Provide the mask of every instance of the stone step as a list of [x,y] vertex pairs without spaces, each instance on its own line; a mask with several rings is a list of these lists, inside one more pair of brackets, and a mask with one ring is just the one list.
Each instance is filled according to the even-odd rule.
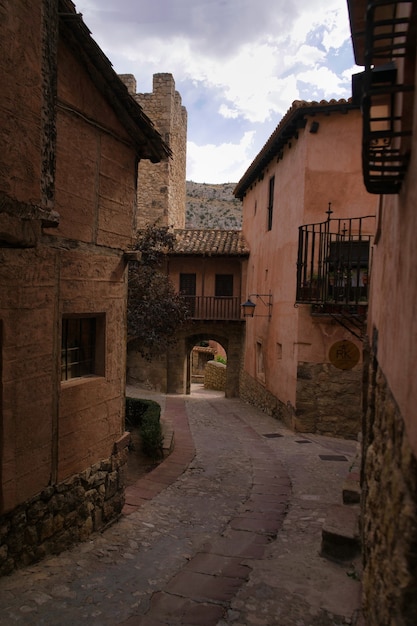
[[356,471],[351,471],[347,476],[343,484],[342,491],[343,503],[348,505],[353,504],[359,504],[361,495],[360,478],[360,473]]
[[360,552],[359,521],[359,516],[360,510],[358,505],[352,505],[337,504],[329,507],[326,517],[326,521],[323,525],[322,532],[321,555],[332,560],[339,561],[345,561],[355,558]]

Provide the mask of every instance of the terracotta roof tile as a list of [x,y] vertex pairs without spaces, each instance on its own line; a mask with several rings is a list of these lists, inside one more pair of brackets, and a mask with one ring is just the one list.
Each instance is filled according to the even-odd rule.
[[169,254],[174,255],[218,256],[249,256],[249,248],[240,230],[199,229],[178,229],[174,231],[176,236],[176,243],[173,251]]

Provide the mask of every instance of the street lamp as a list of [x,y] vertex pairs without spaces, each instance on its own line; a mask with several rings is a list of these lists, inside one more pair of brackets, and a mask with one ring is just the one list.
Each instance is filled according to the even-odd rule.
[[[271,318],[272,298],[272,294],[270,293],[268,294],[249,294],[247,301],[242,304],[241,305],[243,312],[243,317],[266,317]],[[256,303],[251,300],[251,298],[255,298],[260,300],[264,306],[268,307],[268,315],[255,315]]]

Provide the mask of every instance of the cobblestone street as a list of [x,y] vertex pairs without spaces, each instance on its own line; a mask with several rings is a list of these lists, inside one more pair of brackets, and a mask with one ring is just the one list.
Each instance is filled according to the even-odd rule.
[[103,626],[154,626],[182,624],[209,626],[326,626],[356,623],[359,608],[360,572],[359,563],[336,564],[320,556],[321,530],[329,505],[341,502],[342,484],[356,453],[356,442],[293,433],[271,417],[237,399],[225,399],[223,394],[198,388],[189,396],[160,396],[136,390],[141,397],[151,397],[161,403],[164,417],[172,421],[175,434],[175,450],[163,463],[128,490],[126,507],[122,518],[102,533],[64,553],[0,579],[0,626],[19,624],[65,626],[84,624]]

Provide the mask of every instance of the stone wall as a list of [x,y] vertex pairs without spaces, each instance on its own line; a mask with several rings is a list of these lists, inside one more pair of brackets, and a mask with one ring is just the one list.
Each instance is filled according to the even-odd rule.
[[410,447],[402,416],[376,359],[371,359],[369,373],[369,384],[366,397],[363,444],[362,527],[362,538],[364,567],[363,580],[364,612],[367,626],[415,626],[417,613],[417,460]]
[[205,368],[204,379],[204,388],[208,389],[224,391],[226,387],[226,376],[227,366],[222,363],[214,361],[208,361]]
[[137,224],[138,228],[144,228],[147,224],[152,223],[158,218],[162,224],[176,228],[185,228],[186,196],[186,153],[187,131],[187,111],[182,105],[181,96],[175,89],[175,83],[172,75],[167,72],[153,75],[153,93],[136,93],[136,81],[132,75],[121,75],[120,77],[143,109],[145,113],[152,121],[164,140],[172,150],[172,158],[156,164],[145,161],[140,162],[138,171]]
[[215,353],[215,349],[211,347],[197,346],[193,348],[191,355],[191,383],[199,383],[204,382],[205,370],[208,361],[214,360]]
[[130,436],[127,432],[115,445],[111,457],[98,463],[65,481],[46,488],[40,493],[0,518],[0,575],[8,574],[16,568],[28,565],[41,559],[49,554],[56,554],[68,548],[74,543],[85,540],[93,532],[100,530],[118,517],[124,504],[125,470],[127,459]]
[[300,432],[318,433],[324,435],[356,439],[360,429],[362,407],[361,402],[361,388],[362,366],[351,370],[341,370],[328,363],[312,363],[302,362],[298,364],[296,408],[294,420],[294,429]]
[[246,372],[242,370],[240,378],[240,382],[239,395],[242,400],[250,404],[259,408],[267,414],[283,421],[288,427],[293,428],[292,417],[292,408],[286,406],[282,403],[271,393],[266,389],[264,385],[254,379]]
[[163,393],[167,393],[167,355],[163,353],[153,357],[151,361],[144,359],[136,348],[134,342],[129,342],[127,349],[127,384],[135,385],[145,389],[151,389]]

